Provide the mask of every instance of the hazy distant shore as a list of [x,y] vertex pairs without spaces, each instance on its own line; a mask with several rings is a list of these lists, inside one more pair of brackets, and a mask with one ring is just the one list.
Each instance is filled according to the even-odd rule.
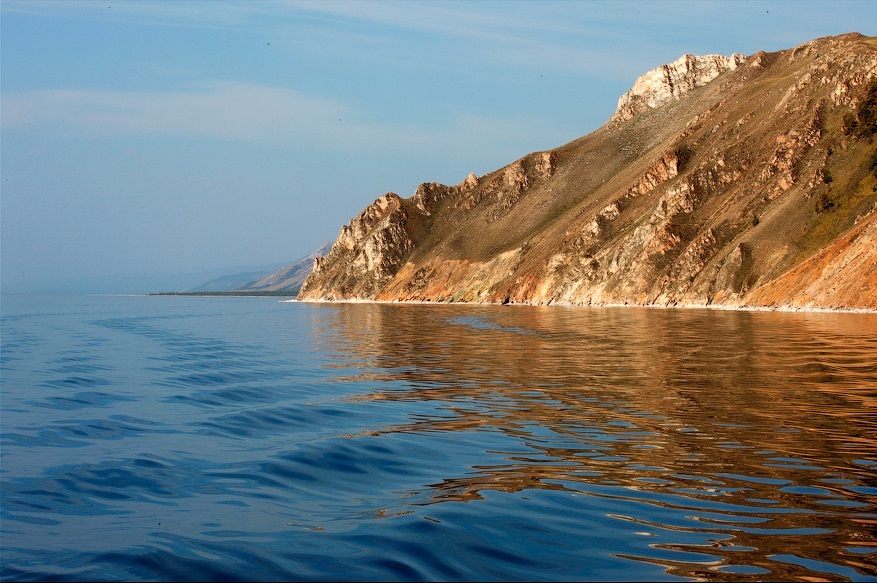
[[210,296],[233,297],[288,297],[296,295],[286,292],[264,291],[234,291],[214,292],[207,291],[203,292],[159,292],[144,294],[151,296]]

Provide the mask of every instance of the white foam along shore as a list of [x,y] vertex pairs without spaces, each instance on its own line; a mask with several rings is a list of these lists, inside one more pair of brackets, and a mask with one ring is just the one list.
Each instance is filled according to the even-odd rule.
[[496,306],[507,307],[518,306],[541,307],[598,308],[619,308],[686,309],[702,309],[728,311],[804,313],[824,313],[877,314],[877,309],[863,308],[845,308],[803,307],[787,305],[775,306],[753,306],[745,305],[741,306],[710,304],[675,304],[671,305],[649,304],[610,303],[592,304],[554,303],[539,304],[535,303],[467,302],[452,302],[421,300],[377,300],[357,298],[342,299],[338,300],[320,299],[299,300],[294,298],[280,301],[296,303],[333,304],[385,304],[424,305],[469,306]]

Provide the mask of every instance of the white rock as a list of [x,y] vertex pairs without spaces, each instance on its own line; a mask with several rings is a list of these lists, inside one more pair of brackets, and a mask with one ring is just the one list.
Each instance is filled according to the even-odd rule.
[[639,77],[630,91],[620,97],[617,109],[609,121],[625,121],[644,111],[662,106],[674,99],[677,99],[694,89],[705,85],[726,71],[735,69],[746,60],[746,56],[741,54],[726,56],[714,54],[702,56],[694,56],[687,53],[672,63],[661,66]]

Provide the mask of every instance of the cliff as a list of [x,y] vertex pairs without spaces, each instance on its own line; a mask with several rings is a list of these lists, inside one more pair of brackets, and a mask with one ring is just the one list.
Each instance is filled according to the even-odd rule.
[[877,39],[854,34],[815,40],[790,50],[746,56],[684,56],[639,78],[603,128],[551,151],[532,153],[483,177],[472,174],[455,186],[423,183],[409,199],[385,193],[343,228],[327,256],[318,258],[298,297],[302,300],[341,300],[348,299],[594,305],[600,304],[757,306],[799,308],[877,309],[875,234],[877,199],[877,149],[874,144],[874,121],[877,110]]

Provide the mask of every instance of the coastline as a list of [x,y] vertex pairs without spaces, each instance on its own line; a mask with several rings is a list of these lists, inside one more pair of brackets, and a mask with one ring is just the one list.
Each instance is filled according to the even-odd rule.
[[345,304],[394,304],[419,305],[474,306],[487,306],[510,307],[520,306],[535,307],[599,308],[620,308],[685,309],[699,309],[729,311],[762,312],[807,313],[869,314],[877,315],[877,308],[844,308],[802,307],[786,305],[778,306],[739,306],[715,304],[676,304],[672,305],[616,303],[594,304],[550,303],[453,302],[418,300],[383,300],[352,298],[335,300],[325,299],[310,299],[302,300],[293,298],[279,301],[283,303]]

